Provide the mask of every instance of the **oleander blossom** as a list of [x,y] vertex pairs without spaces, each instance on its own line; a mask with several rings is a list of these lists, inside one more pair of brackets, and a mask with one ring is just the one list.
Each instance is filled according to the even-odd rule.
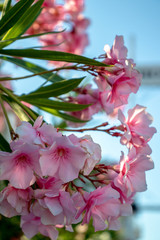
[[145,149],[146,153],[147,154],[151,154],[151,150],[148,144],[148,143],[152,137],[156,132],[156,128],[149,126],[151,125],[153,120],[152,116],[148,113],[146,112],[146,108],[140,105],[136,105],[134,108],[129,110],[128,112],[128,116],[126,119],[125,117],[121,110],[119,110],[118,117],[124,128],[124,133],[121,138],[121,143],[125,145],[129,148],[133,146],[136,148],[137,152],[143,151],[143,153]]
[[21,217],[21,227],[24,233],[28,238],[32,238],[34,236],[38,233],[42,233],[41,234],[48,237],[52,240],[56,240],[58,236],[58,232],[54,226],[52,225],[45,225],[41,223],[40,217],[35,216],[33,213],[31,213],[27,215]]
[[[70,96],[69,98],[69,102],[71,103],[80,104],[90,104],[90,106],[80,111],[72,112],[69,114],[83,121],[88,121],[91,120],[93,115],[97,113],[102,109],[101,106],[99,99],[99,90],[97,89],[92,89],[92,88],[91,84],[87,84],[87,85],[81,88],[75,89],[75,90],[78,94],[77,96],[73,97]],[[77,127],[85,125],[85,122],[83,123],[78,123],[68,122],[68,125],[73,127]]]
[[[42,45],[47,50],[59,51],[72,53],[77,54],[83,54],[85,48],[89,43],[88,36],[86,30],[90,22],[88,19],[83,16],[84,6],[84,0],[64,0],[63,3],[59,3],[53,0],[45,0],[43,4],[43,8],[41,13],[30,28],[27,31],[28,34],[35,34],[50,31],[61,31],[61,32],[56,34],[49,34],[38,37],[38,39]],[[49,63],[59,66],[64,65],[64,63],[56,62],[50,62]]]
[[114,66],[110,69],[103,69],[103,68],[99,70],[98,75],[95,79],[95,81],[100,91],[100,99],[102,107],[105,111],[108,114],[112,113],[114,109],[118,108],[128,103],[128,98],[131,93],[135,93],[138,91],[141,81],[142,75],[135,69],[135,65],[132,59],[127,59],[127,49],[124,45],[124,41],[122,36],[116,36],[115,40],[111,49],[108,45],[105,45],[104,49],[106,53],[103,63]]
[[36,180],[35,174],[34,173],[38,174],[40,176],[42,175],[40,167],[38,147],[28,143],[23,142],[25,143],[18,145],[14,148],[14,151],[10,153],[6,152],[0,152],[0,180],[8,180],[14,188],[25,189],[32,185]]
[[119,188],[121,191],[123,195],[122,196],[126,201],[130,200],[131,195],[132,197],[137,192],[141,192],[146,190],[147,188],[145,171],[152,169],[153,169],[154,165],[154,164],[150,156],[145,154],[138,154],[136,153],[136,149],[133,147],[130,151],[127,157],[125,157],[123,151],[120,160],[120,164],[116,166],[116,169],[119,170],[119,174],[114,178],[114,182],[115,186]]
[[76,145],[80,146],[86,153],[86,157],[83,169],[82,170],[84,174],[85,175],[89,175],[90,173],[98,162],[100,162],[101,158],[101,149],[99,144],[93,142],[92,138],[88,135],[83,136],[85,137],[78,138],[74,135],[73,134],[69,136],[69,139]]
[[[112,230],[118,230],[120,226],[117,222],[119,220],[117,220],[120,215],[122,216],[124,215],[125,216],[130,215],[132,211],[130,206],[126,204],[122,211],[121,206],[121,204],[119,200],[119,193],[115,190],[109,185],[105,187],[100,187],[90,193],[85,193],[84,198],[85,204],[79,211],[77,217],[85,210],[85,213],[82,224],[87,223],[89,223],[91,216],[93,219],[93,225],[95,229],[95,231],[103,230],[107,228],[107,227]],[[114,219],[114,225],[112,221],[112,220]]]
[[79,147],[72,144],[72,142],[66,136],[62,136],[62,137],[56,139],[53,143],[50,148],[40,150],[40,159],[39,159],[42,171],[43,176],[56,176],[64,182],[72,181],[73,180],[78,177],[78,172],[79,174],[80,169],[82,169],[85,161],[85,153],[82,148]]
[[0,192],[0,213],[9,218],[18,215],[24,215],[29,214],[29,210],[28,212],[30,202],[32,198],[33,194],[33,189],[29,187],[30,188],[24,189],[17,189],[13,187],[10,185],[7,186],[7,187],[2,190],[2,192]]

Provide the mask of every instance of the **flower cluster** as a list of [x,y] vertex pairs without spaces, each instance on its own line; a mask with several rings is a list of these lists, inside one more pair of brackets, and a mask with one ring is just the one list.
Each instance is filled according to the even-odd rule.
[[[135,193],[146,190],[145,171],[149,170],[153,168],[153,163],[149,155],[150,151],[148,142],[156,131],[155,128],[149,126],[152,122],[150,114],[146,112],[144,107],[138,105],[129,111],[129,115],[127,120],[121,111],[119,111],[119,119],[123,125],[110,128],[115,131],[121,128],[121,133],[117,132],[116,136],[121,136],[121,143],[126,145],[128,149],[128,156],[125,157],[123,153],[118,164],[112,165],[100,164],[101,156],[101,147],[96,143],[94,143],[91,137],[87,135],[79,138],[73,134],[66,136],[49,124],[43,123],[43,117],[38,117],[33,126],[29,122],[24,122],[17,128],[16,132],[18,138],[10,143],[12,152],[0,152],[0,180],[8,180],[8,186],[3,189],[0,193],[0,213],[7,217],[12,217],[17,215],[21,215],[21,226],[26,236],[30,238],[39,232],[44,235],[49,237],[53,240],[57,239],[58,233],[57,229],[64,226],[68,231],[72,231],[72,224],[76,224],[82,220],[82,224],[87,223],[93,218],[93,223],[95,231],[107,229],[118,230],[120,226],[118,218],[121,216],[127,216],[131,214],[132,210],[131,206]],[[92,188],[91,193],[87,185],[90,181]]]
[[96,72],[95,82],[98,88],[94,89],[89,85],[75,90],[78,94],[77,97],[73,97],[68,100],[75,103],[87,104],[91,104],[91,106],[84,110],[78,112],[70,113],[74,116],[78,117],[83,120],[90,120],[94,114],[102,110],[106,112],[106,114],[112,114],[119,111],[117,110],[122,107],[128,103],[128,98],[131,93],[136,93],[140,87],[142,75],[135,69],[135,64],[132,59],[127,59],[127,49],[124,45],[124,41],[122,36],[116,36],[113,45],[111,49],[107,44],[104,48],[105,52],[103,64],[104,63],[111,67],[97,68]]
[[88,37],[86,33],[86,30],[89,24],[89,20],[83,16],[84,6],[84,0],[64,0],[63,5],[58,3],[54,0],[45,0],[43,4],[43,9],[41,13],[30,29],[26,32],[29,34],[34,34],[53,31],[67,29],[59,34],[39,36],[39,40],[42,44],[48,50],[53,50],[67,52],[77,54],[82,54],[85,48],[88,44]]

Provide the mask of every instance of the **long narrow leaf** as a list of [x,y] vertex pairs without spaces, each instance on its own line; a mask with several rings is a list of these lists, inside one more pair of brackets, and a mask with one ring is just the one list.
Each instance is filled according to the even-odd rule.
[[54,109],[50,108],[40,107],[41,110],[42,108],[42,110],[47,112],[53,115],[68,121],[79,123],[85,123],[88,121],[84,121],[72,116],[65,113],[63,113]]
[[17,49],[12,49],[2,50],[0,48],[0,54],[1,54],[18,57],[22,57],[38,59],[42,60],[59,61],[76,63],[89,65],[94,66],[101,66],[105,67],[110,66],[92,59],[82,56],[64,52],[54,51],[43,50],[27,49],[21,49],[23,50]]
[[21,97],[21,99],[25,100],[25,99],[42,98],[46,98],[59,96],[68,92],[76,88],[81,82],[84,78],[80,78],[76,79],[66,80],[56,83],[54,83],[50,85],[43,87],[40,88],[35,91],[30,93],[31,94],[23,95]]
[[5,0],[3,4],[3,8],[1,14],[1,19],[5,14],[10,8],[11,4],[11,0]]
[[[13,58],[4,56],[0,56],[0,59],[10,62],[19,66],[33,73],[45,72],[48,70],[37,65],[27,61],[25,61],[21,59]],[[52,82],[56,82],[64,80],[63,78],[56,74],[50,73],[51,72],[40,75],[39,76],[47,80]]]
[[[84,109],[88,107],[89,106],[91,105],[89,104],[90,105],[76,104],[63,102],[55,101],[48,99],[39,98],[37,99],[26,99],[25,101],[35,106],[40,107],[52,108],[57,110],[70,111],[79,111]],[[23,101],[23,98],[19,97],[21,101],[22,99]]]
[[[5,40],[12,38],[15,38],[20,36],[26,32],[26,31],[32,24],[38,16],[40,14],[41,10],[41,6],[44,0],[40,0],[37,2],[25,11],[23,15],[21,16],[17,22],[5,35],[2,40],[2,41]],[[12,41],[2,42],[0,44],[0,48],[7,46],[15,41],[16,40],[10,40]]]
[[14,26],[14,25],[24,13],[26,9],[28,9],[34,1],[35,0],[21,0],[17,3],[11,8],[10,9],[3,17],[0,21],[0,35],[4,34],[7,31]]
[[[64,30],[60,31],[57,31],[45,32],[37,34],[29,35],[22,36],[18,37],[13,37],[13,34],[10,39],[7,38],[6,40],[4,35],[3,41],[2,39],[0,43],[5,43],[10,41],[23,40],[25,39],[38,37],[51,34],[58,34],[64,32]],[[36,48],[47,47],[46,46],[37,46],[38,47]],[[56,46],[54,45],[47,45],[48,48],[48,46]],[[59,45],[58,43],[57,45]]]

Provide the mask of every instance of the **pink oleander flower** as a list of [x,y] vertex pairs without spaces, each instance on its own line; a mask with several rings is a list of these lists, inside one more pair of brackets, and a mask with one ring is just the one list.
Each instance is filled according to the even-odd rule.
[[127,58],[127,54],[128,50],[127,49],[124,45],[124,41],[123,36],[118,36],[116,35],[112,48],[107,44],[104,46],[104,50],[106,53],[106,57],[107,55],[106,61],[115,61],[116,63],[122,61],[120,60],[125,60]]
[[24,144],[17,145],[12,153],[4,152],[0,152],[0,180],[8,180],[13,187],[20,189],[25,189],[32,185],[36,180],[36,178],[34,174],[35,173],[40,176],[42,175],[41,172],[39,161],[39,154],[38,147],[28,143],[22,143]]
[[[63,6],[58,4],[57,5],[55,1],[48,0],[45,0],[43,4],[43,9],[41,13],[36,20],[29,29],[28,31],[27,29],[27,33],[31,35],[31,34],[35,34],[49,31],[53,31],[58,26],[56,25],[61,25],[64,20],[65,16],[65,10]],[[52,36],[53,38],[53,35]]]
[[[20,140],[38,145],[39,145],[42,147],[46,146],[45,145],[49,146],[53,144],[54,138],[62,136],[62,134],[58,132],[57,131],[54,127],[50,124],[43,123],[43,117],[41,116],[39,116],[36,120],[33,126],[30,123],[26,122],[22,122],[20,126],[18,128],[17,126],[16,132],[19,136],[19,140],[18,141]],[[12,143],[12,147],[18,143],[14,142]]]
[[98,162],[100,162],[101,158],[101,149],[99,144],[95,143],[89,135],[85,135],[84,137],[78,138],[74,135],[73,134],[69,136],[69,138],[73,143],[74,144],[80,146],[86,153],[86,158],[84,166],[82,170],[84,174],[85,175],[89,175],[90,173]]
[[73,223],[76,223],[80,221],[80,219],[76,220],[75,217],[77,212],[76,205],[76,201],[74,201],[78,199],[78,196],[70,196],[70,194],[69,193],[62,190],[58,191],[60,192],[54,193],[46,191],[42,197],[42,195],[39,191],[35,191],[35,198],[37,199],[33,204],[31,208],[31,212],[32,210],[34,214],[35,215],[41,218],[41,222],[45,225],[64,225],[68,226]]
[[129,110],[128,112],[128,116],[126,119],[125,117],[121,110],[119,110],[118,117],[122,124],[125,129],[124,135],[121,138],[121,143],[125,145],[130,149],[133,145],[139,153],[142,149],[142,152],[145,148],[147,154],[151,154],[151,150],[149,147],[147,143],[149,142],[152,137],[155,132],[156,134],[156,130],[154,127],[150,127],[151,124],[153,120],[152,116],[148,113],[146,112],[145,107],[138,105],[137,104],[134,108]]
[[[90,84],[89,86],[89,84],[84,87],[77,90],[78,91],[78,95],[75,97],[71,97],[69,98],[69,102],[79,104],[90,104],[92,105],[85,109],[80,111],[72,112],[70,114],[75,117],[85,121],[91,120],[93,115],[101,110],[101,107],[99,99],[99,93],[98,89],[92,89]],[[84,125],[86,123],[74,123],[69,122],[68,125],[70,125],[74,127],[76,127]]]
[[[97,189],[90,193],[85,192],[84,196],[85,206],[81,207],[78,213],[77,217],[84,211],[86,212],[85,213],[82,224],[87,223],[89,223],[91,216],[93,219],[93,225],[95,229],[95,231],[103,230],[107,228],[110,224],[110,219],[114,218],[117,219],[122,211],[121,202],[120,204],[119,197],[120,197],[119,193],[115,190],[109,185],[108,186],[102,187],[97,188]],[[125,206],[129,210],[124,212],[127,216],[127,211],[129,216],[131,213],[131,207],[128,205]],[[113,223],[110,227],[110,229],[117,229],[117,222],[115,227]]]
[[29,214],[29,204],[33,196],[33,192],[32,188],[22,189],[17,189],[11,186],[11,185],[7,185],[9,186],[5,188],[0,192],[0,213],[9,218],[18,215],[24,215]]
[[67,13],[74,17],[78,15],[79,13],[84,11],[84,0],[66,0],[66,4],[65,2],[64,8],[65,8]]
[[115,66],[110,69],[103,69],[99,70],[98,75],[95,79],[96,84],[97,84],[100,91],[100,100],[103,108],[106,112],[108,114],[112,113],[115,109],[128,103],[128,98],[131,93],[135,93],[138,91],[141,81],[142,75],[134,68],[135,66],[133,60],[125,58],[127,57],[127,49],[124,45],[123,37],[121,36],[116,36],[114,43],[112,48],[110,49],[108,45],[105,46],[106,56],[104,61],[102,61],[106,64],[113,65]]
[[70,141],[68,137],[64,136],[63,136],[56,138],[52,145],[49,147],[45,149],[41,149],[40,152],[40,163],[42,171],[43,176],[47,176],[56,177],[60,179],[64,182],[72,181],[78,177],[79,171],[83,168],[86,157],[86,154],[83,149],[78,146],[76,146]]
[[55,227],[56,226],[50,225],[45,225],[41,223],[40,217],[35,216],[33,213],[31,213],[29,214],[21,217],[21,227],[24,233],[29,239],[36,235],[37,233],[41,233],[43,235],[48,237],[52,240],[56,240],[58,236],[58,232]]
[[154,167],[154,163],[149,155],[142,154],[138,154],[137,156],[136,149],[132,148],[127,157],[125,157],[123,152],[120,160],[120,164],[115,168],[120,171],[119,172],[115,178],[114,181],[115,186],[119,188],[122,192],[125,197],[126,195],[126,199],[137,192],[141,192],[146,190],[147,188],[146,180],[145,171],[152,169]]

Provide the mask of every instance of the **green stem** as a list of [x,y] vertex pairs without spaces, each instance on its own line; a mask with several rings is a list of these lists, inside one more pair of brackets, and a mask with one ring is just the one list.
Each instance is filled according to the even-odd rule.
[[24,110],[30,117],[31,118],[35,121],[37,118],[37,116],[27,107],[22,103],[21,102],[17,97],[17,96],[11,93],[11,91],[7,90],[4,86],[0,84],[0,89],[4,92],[10,97]]

